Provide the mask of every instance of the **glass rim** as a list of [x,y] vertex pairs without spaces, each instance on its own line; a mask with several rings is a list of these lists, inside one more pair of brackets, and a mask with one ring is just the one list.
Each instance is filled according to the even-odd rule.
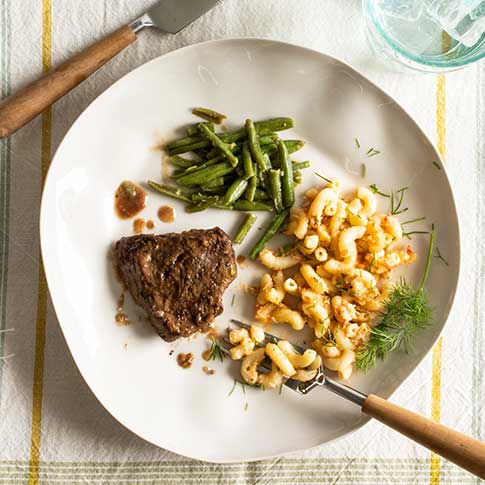
[[[442,68],[457,68],[462,67],[482,59],[485,55],[485,48],[483,52],[471,56],[453,60],[426,60],[422,57],[415,55],[404,49],[385,33],[380,24],[377,20],[374,14],[374,10],[372,7],[372,0],[363,0],[363,3],[368,5],[371,7],[366,9],[374,27],[386,43],[394,50],[403,56],[416,63],[423,66],[428,66]],[[485,33],[479,42],[475,45],[477,48],[482,46],[485,42]]]

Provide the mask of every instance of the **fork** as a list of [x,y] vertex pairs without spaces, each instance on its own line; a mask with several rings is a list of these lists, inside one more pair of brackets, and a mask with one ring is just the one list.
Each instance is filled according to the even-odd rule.
[[[399,432],[418,443],[481,478],[485,478],[485,443],[479,441],[390,402],[373,394],[368,395],[349,386],[336,381],[327,376],[322,364],[313,379],[306,382],[297,381],[289,378],[283,384],[294,391],[304,395],[318,387],[322,387],[334,393],[359,406],[362,412]],[[232,345],[227,337],[223,337],[221,348],[225,355],[230,355],[229,349]],[[260,345],[264,346],[268,342],[277,342],[283,339],[265,332],[265,339]],[[249,330],[251,326],[238,320],[230,320],[237,326]],[[270,367],[263,362],[258,370],[269,373]],[[305,349],[292,343],[294,350],[302,354]]]

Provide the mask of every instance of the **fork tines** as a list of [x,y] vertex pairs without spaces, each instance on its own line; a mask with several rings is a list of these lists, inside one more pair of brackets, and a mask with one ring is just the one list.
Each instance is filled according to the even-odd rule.
[[[289,378],[284,381],[285,386],[300,394],[306,394],[306,388],[309,383],[305,383]],[[282,339],[264,331],[265,340],[258,345],[264,345],[269,342],[276,343],[284,339]],[[228,337],[226,335],[222,340],[221,348],[226,355],[231,356],[229,349],[232,345]],[[232,319],[231,322],[237,326],[249,330],[251,326],[238,320]],[[257,369],[264,372],[271,372],[271,366],[266,364],[264,361]],[[302,347],[292,344],[296,351],[302,354],[305,350]]]

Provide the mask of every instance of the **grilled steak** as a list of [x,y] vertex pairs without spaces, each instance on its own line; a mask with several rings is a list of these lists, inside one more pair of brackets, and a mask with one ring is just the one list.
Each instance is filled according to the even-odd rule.
[[172,233],[161,235],[137,235],[120,239],[116,244],[114,253],[115,261],[120,277],[136,303],[147,311],[151,323],[162,339],[169,341],[188,336],[198,331],[208,331],[215,317],[222,313],[223,309],[221,301],[223,293],[236,276],[237,272],[231,240],[219,227],[208,230],[192,230],[180,233]]

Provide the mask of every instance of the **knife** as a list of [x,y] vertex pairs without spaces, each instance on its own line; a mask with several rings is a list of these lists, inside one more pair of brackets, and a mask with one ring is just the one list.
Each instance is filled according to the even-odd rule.
[[0,103],[0,139],[7,137],[25,125],[47,108],[62,97],[136,40],[139,32],[143,29],[149,27],[155,27],[167,33],[175,34],[214,7],[220,0],[161,0],[146,13],[126,26],[120,28],[105,38],[97,42],[41,77],[15,94],[7,98]]

